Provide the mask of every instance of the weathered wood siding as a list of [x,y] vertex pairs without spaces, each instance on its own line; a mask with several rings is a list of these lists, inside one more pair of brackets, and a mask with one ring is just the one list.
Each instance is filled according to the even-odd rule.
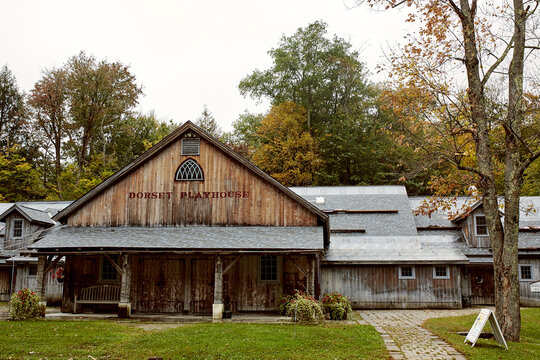
[[[49,305],[59,304],[62,300],[63,288],[63,284],[58,282],[53,276],[56,271],[62,265],[58,265],[46,274],[46,298]],[[17,266],[17,273],[14,292],[16,292],[22,289],[28,288],[35,291],[37,290],[37,275],[30,275],[30,268],[38,266],[34,264],[31,265],[21,265]]]
[[521,306],[540,306],[540,292],[531,292],[530,288],[530,284],[536,281],[540,281],[540,258],[536,257],[521,257],[518,262],[520,264],[528,264],[532,265],[532,280],[528,281],[520,281],[520,302]]
[[399,266],[391,265],[335,265],[323,264],[321,274],[321,293],[329,293],[337,291],[348,297],[355,308],[461,308],[460,266],[449,265],[450,279],[433,279],[433,265],[415,265],[416,279],[398,279]]
[[[91,200],[68,217],[68,226],[120,226],[124,225],[141,226],[186,225],[196,224],[207,225],[252,225],[311,226],[317,224],[317,216],[210,143],[202,139],[200,143],[200,156],[181,156],[181,140],[180,138],[128,175]],[[174,181],[176,171],[180,164],[189,157],[195,159],[204,170],[204,181]],[[148,193],[150,198],[129,198],[129,193]],[[202,198],[188,198],[190,192],[194,197],[198,192]],[[229,192],[234,195],[229,198]],[[226,193],[227,197],[221,198]]]
[[483,208],[484,207],[480,206],[473,211],[470,215],[463,220],[462,224],[462,228],[468,247],[485,248],[490,248],[490,240],[488,235],[477,236],[475,226],[475,215],[484,215]]
[[[214,300],[214,277],[215,255],[129,255],[131,272],[130,299],[134,312],[149,312],[207,314],[211,313]],[[241,255],[223,278],[223,301],[233,311],[276,311],[282,294],[293,294],[295,289],[306,291],[308,279],[313,277],[315,259],[313,255],[279,256],[278,282],[261,282],[259,274],[259,255]],[[72,312],[74,295],[78,295],[83,288],[102,284],[119,285],[120,281],[101,281],[99,276],[101,263],[100,256],[68,256],[66,260],[66,275],[62,311]],[[223,256],[223,269],[227,268],[239,256]],[[83,311],[94,309],[100,310],[100,306],[84,305]],[[115,306],[108,306],[109,311]]]
[[[27,246],[38,238],[41,234],[41,230],[45,229],[44,227],[36,224],[32,224],[17,211],[15,209],[6,219],[6,223],[4,244],[4,248],[18,248],[21,246]],[[20,238],[12,239],[11,235],[12,229],[12,219],[23,219],[23,236]]]
[[10,289],[11,269],[9,268],[2,268],[4,269],[0,269],[0,301],[9,301],[10,299]]

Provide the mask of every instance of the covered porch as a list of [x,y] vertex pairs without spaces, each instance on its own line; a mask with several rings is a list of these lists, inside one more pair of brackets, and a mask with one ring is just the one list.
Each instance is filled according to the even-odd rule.
[[[140,228],[140,232],[132,228],[66,228],[58,230],[34,245],[38,256],[38,293],[44,293],[45,289],[43,278],[56,259],[65,256],[64,287],[61,310],[65,313],[78,313],[85,312],[106,313],[117,312],[119,317],[130,317],[134,314],[182,314],[211,316],[216,319],[232,314],[244,313],[277,312],[282,294],[291,294],[298,289],[318,296],[319,285],[319,261],[323,248],[323,236],[321,227],[230,227]],[[79,235],[77,244],[87,246],[65,247],[75,232]],[[165,248],[164,242],[170,243],[175,240],[174,247]],[[110,248],[113,242],[122,243],[122,247]],[[127,232],[136,235],[124,241]],[[179,246],[189,244],[190,248]]]

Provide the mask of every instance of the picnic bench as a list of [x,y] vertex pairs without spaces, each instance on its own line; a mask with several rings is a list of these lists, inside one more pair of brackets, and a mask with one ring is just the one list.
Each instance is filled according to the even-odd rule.
[[74,300],[74,313],[77,313],[77,304],[116,304],[120,303],[120,286],[116,285],[96,285],[81,289],[79,298],[76,294]]

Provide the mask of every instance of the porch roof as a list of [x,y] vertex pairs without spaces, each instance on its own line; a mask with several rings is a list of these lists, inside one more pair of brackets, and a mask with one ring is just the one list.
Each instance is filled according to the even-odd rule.
[[269,250],[273,251],[286,250],[313,250],[322,251],[324,247],[323,240],[323,227],[319,226],[306,227],[294,226],[256,226],[222,227],[197,226],[185,227],[78,227],[63,226],[53,229],[42,239],[28,247],[42,252],[66,250],[66,251],[115,249],[144,250],[154,251],[159,250],[248,250],[254,251]]
[[332,263],[380,264],[387,263],[393,264],[394,263],[468,263],[469,259],[463,254],[457,246],[456,236],[386,236],[368,237],[348,236],[344,235],[339,237],[332,237],[332,241],[329,249],[327,252],[325,261]]

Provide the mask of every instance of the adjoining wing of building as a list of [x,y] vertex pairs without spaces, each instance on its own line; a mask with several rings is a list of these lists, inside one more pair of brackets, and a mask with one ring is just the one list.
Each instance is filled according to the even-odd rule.
[[[23,204],[11,204],[1,212],[0,221],[6,222],[4,246],[29,248],[21,253],[34,268],[35,289],[43,295],[51,284],[47,276],[63,262],[62,312],[118,310],[120,316],[128,316],[133,312],[211,314],[218,318],[225,312],[276,311],[282,296],[300,290],[319,296],[336,290],[350,298],[354,308],[458,308],[465,305],[493,303],[493,272],[489,241],[483,221],[481,203],[449,220],[447,213],[435,213],[430,217],[412,215],[423,198],[409,198],[403,186],[370,186],[286,188],[252,164],[188,121],[147,152],[76,201],[63,204],[61,211],[49,218],[53,224],[42,222],[41,227],[48,230],[23,245],[20,237],[37,231],[21,229],[42,215],[29,215]],[[538,213],[523,213],[520,234],[520,282],[523,305],[540,305],[540,295],[530,291],[530,284],[540,279],[540,218]],[[540,198],[523,198],[536,208],[540,208]],[[12,239],[14,225],[19,239]],[[8,273],[0,268],[2,276]]]

